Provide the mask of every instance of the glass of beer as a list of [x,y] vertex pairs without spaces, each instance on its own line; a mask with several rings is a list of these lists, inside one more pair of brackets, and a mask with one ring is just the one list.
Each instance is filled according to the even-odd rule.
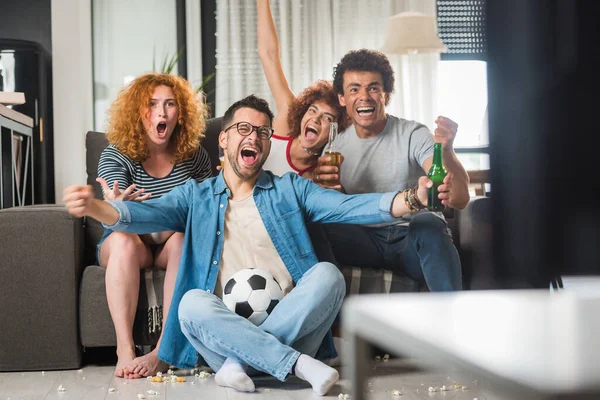
[[[335,143],[335,140],[338,134],[338,122],[330,122],[329,140],[325,150],[325,155],[330,157],[330,161],[323,162],[323,165],[330,166],[337,166],[339,169],[341,162],[341,153],[339,152]],[[335,181],[329,180],[322,180],[321,182],[323,185],[332,186],[339,184],[339,180]]]
[[220,145],[218,146],[219,150],[219,159],[221,168],[225,167],[224,166],[224,158],[225,158],[224,154],[224,150]]

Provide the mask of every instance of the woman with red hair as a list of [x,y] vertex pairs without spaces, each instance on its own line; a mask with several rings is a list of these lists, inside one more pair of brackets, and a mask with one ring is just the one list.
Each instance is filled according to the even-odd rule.
[[[143,201],[149,198],[158,198],[191,179],[201,181],[211,176],[211,165],[207,152],[199,145],[205,134],[206,108],[200,96],[185,79],[172,75],[151,73],[139,77],[122,89],[109,109],[109,124],[107,134],[109,145],[102,153],[98,167],[98,181],[101,185],[105,200]],[[165,269],[162,326],[160,319],[160,309],[150,310],[154,324],[151,328],[161,331],[169,310],[183,244],[183,232],[162,232],[140,236],[136,234],[106,230],[98,245],[98,264],[106,269],[106,291],[109,308],[116,332],[118,361],[115,371],[115,376],[127,378],[138,378],[152,375],[168,366],[157,358],[160,338],[155,349],[148,354],[136,358],[132,332],[139,294],[140,270],[154,266]]]
[[280,47],[271,11],[269,0],[257,0],[258,16],[258,51],[269,86],[277,107],[277,114],[273,122],[274,134],[271,140],[271,152],[263,168],[279,175],[289,172],[295,172],[304,177],[311,179],[316,162],[328,140],[330,122],[338,122],[340,132],[349,125],[344,108],[340,106],[337,95],[329,81],[320,80],[305,89],[295,97],[283,72],[280,56]]

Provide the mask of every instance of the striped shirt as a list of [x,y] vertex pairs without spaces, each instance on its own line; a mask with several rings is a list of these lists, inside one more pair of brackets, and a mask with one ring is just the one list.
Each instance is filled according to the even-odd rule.
[[205,149],[202,147],[190,158],[180,163],[175,164],[171,172],[166,176],[162,178],[155,178],[148,174],[144,168],[141,162],[134,162],[111,144],[101,154],[98,166],[98,177],[105,179],[111,188],[115,180],[118,182],[121,192],[131,185],[136,183],[136,190],[144,188],[146,193],[152,193],[151,198],[156,199],[168,193],[175,187],[183,184],[189,180],[194,179],[199,182],[212,176],[212,171],[210,159]]

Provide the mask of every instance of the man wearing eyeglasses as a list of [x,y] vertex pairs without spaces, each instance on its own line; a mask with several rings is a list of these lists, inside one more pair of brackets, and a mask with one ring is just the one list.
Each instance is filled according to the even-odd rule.
[[[310,383],[317,394],[324,395],[339,378],[338,372],[321,361],[336,357],[330,328],[341,306],[345,291],[344,277],[332,263],[317,261],[306,227],[307,222],[368,224],[394,220],[410,211],[400,193],[348,195],[319,187],[311,181],[290,173],[280,177],[261,169],[270,151],[273,115],[265,101],[252,95],[232,104],[223,117],[224,128],[218,137],[225,154],[224,167],[218,176],[198,183],[192,180],[159,199],[139,202],[100,201],[94,198],[92,186],[71,186],[65,190],[65,201],[70,213],[78,217],[91,216],[112,230],[141,233],[170,230],[186,233],[178,276],[158,356],[168,364],[191,369],[198,361],[197,352],[216,373],[215,380],[217,384],[248,392],[256,390],[247,368],[267,373],[282,381],[292,374]],[[261,325],[257,326],[229,310],[222,301],[223,286],[234,273],[245,268],[259,268],[268,270],[279,283],[285,296]],[[416,193],[422,202],[428,201],[425,179]]]

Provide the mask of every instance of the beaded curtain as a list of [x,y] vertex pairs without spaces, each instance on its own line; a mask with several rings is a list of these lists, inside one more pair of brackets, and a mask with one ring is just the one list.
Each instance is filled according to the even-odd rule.
[[[404,11],[416,11],[435,16],[435,0],[271,0],[271,7],[280,43],[283,69],[293,92],[297,93],[318,79],[332,79],[333,68],[343,55],[350,50],[363,48],[378,49],[382,47],[388,17]],[[217,65],[215,115],[222,115],[232,103],[252,93],[266,99],[275,112],[276,108],[263,72],[257,50],[257,19],[256,0],[218,0],[216,13],[217,25],[216,55]],[[421,54],[414,56],[389,55],[396,77],[395,92],[387,112],[401,117],[418,120],[431,128],[435,118],[437,62],[440,56],[436,54]]]

